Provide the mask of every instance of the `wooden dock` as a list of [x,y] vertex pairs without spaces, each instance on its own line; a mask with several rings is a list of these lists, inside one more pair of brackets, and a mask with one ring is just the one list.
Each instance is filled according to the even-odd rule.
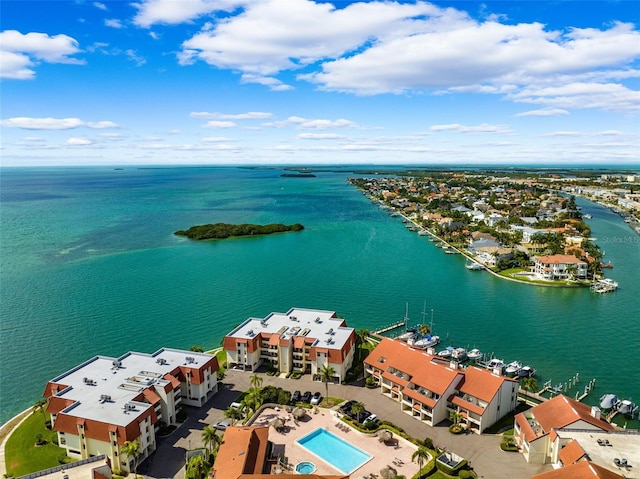
[[372,334],[380,335],[387,332],[406,326],[406,320],[404,320],[384,327],[373,332],[375,333]]

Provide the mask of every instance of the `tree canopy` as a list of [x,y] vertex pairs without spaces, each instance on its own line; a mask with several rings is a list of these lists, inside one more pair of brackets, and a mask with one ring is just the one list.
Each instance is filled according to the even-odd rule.
[[193,226],[186,230],[177,230],[174,235],[185,236],[191,239],[199,240],[216,239],[221,239],[233,237],[263,235],[293,231],[300,231],[304,229],[303,225],[299,223],[291,224],[293,225],[275,224],[260,225],[252,224],[238,224],[217,223],[211,224]]

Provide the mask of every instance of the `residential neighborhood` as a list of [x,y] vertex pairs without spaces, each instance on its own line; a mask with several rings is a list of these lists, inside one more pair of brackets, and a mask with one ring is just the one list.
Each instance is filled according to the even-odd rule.
[[473,174],[454,172],[439,172],[413,176],[379,176],[350,179],[351,183],[361,189],[367,197],[394,216],[401,215],[408,222],[407,227],[422,234],[430,234],[442,242],[439,246],[451,253],[463,253],[475,262],[508,279],[539,284],[574,286],[587,286],[604,277],[603,268],[613,267],[604,261],[604,253],[591,233],[587,219],[576,204],[576,195],[600,198],[640,233],[640,204],[634,189],[637,177],[603,176],[598,178],[552,177],[523,177],[519,175]]

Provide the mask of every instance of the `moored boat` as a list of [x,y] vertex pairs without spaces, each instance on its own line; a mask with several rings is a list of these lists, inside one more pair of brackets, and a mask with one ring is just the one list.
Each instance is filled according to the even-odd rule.
[[453,352],[454,348],[450,346],[448,346],[443,350],[439,352],[438,353],[437,355],[441,357],[451,357]]
[[465,348],[455,348],[451,353],[451,357],[459,361],[465,361],[467,358],[467,352]]
[[493,370],[497,369],[501,371],[505,367],[505,363],[500,359],[493,358],[486,365],[487,369]]
[[405,332],[405,333],[400,334],[396,339],[407,342],[407,341],[412,340],[416,337],[417,333],[417,328],[407,328]]
[[526,378],[535,376],[536,371],[534,369],[527,365],[528,366],[523,366],[518,373],[518,377],[521,378]]
[[438,335],[427,335],[413,342],[413,346],[421,349],[425,349],[434,346],[438,344],[440,339]]
[[505,374],[510,375],[517,375],[522,368],[522,364],[517,361],[513,361],[506,365],[505,370]]
[[618,398],[615,394],[604,394],[600,399],[600,408],[604,410],[608,410],[612,409],[620,402]]
[[484,269],[484,265],[483,267],[481,264],[474,261],[475,262],[468,262],[465,264],[465,268],[469,270],[475,271]]
[[634,404],[631,400],[626,399],[620,401],[615,405],[616,409],[619,413],[633,418],[638,414],[639,407]]
[[467,353],[467,358],[471,360],[476,360],[481,359],[483,355],[481,351],[477,349],[474,348]]

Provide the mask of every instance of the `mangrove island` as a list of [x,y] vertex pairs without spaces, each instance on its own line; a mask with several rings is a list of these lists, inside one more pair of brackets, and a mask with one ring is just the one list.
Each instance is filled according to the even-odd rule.
[[173,234],[183,236],[196,240],[222,239],[231,237],[250,236],[263,235],[293,231],[300,231],[304,229],[303,225],[299,223],[291,224],[293,225],[275,224],[260,225],[252,224],[237,224],[217,223],[211,224],[193,226],[186,230],[178,230]]

